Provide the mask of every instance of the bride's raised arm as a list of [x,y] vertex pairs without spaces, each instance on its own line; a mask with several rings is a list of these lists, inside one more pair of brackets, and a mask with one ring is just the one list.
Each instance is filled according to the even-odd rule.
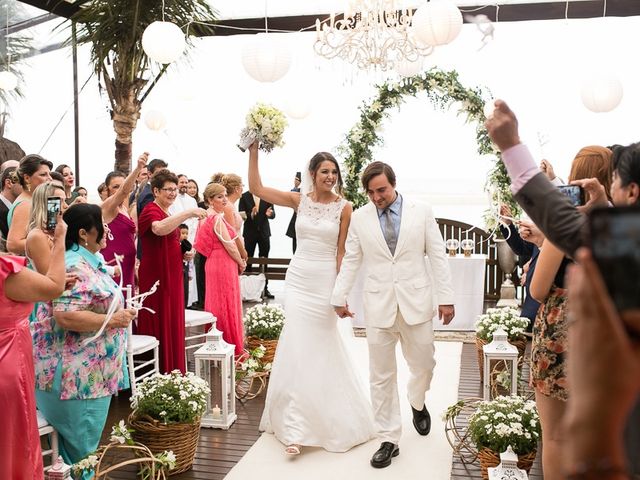
[[248,171],[249,185],[249,191],[261,199],[276,205],[297,209],[300,199],[300,193],[297,192],[283,191],[268,187],[263,186],[260,175],[258,163],[258,143],[256,140],[249,148],[249,167]]

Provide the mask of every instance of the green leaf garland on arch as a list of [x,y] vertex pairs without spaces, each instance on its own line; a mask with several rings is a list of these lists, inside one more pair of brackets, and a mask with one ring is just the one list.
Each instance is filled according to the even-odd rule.
[[345,197],[352,202],[356,209],[368,202],[360,184],[360,175],[365,166],[373,160],[373,149],[383,143],[383,139],[379,134],[381,124],[384,118],[389,117],[389,110],[393,107],[400,107],[408,96],[416,97],[418,93],[425,92],[432,105],[443,111],[449,109],[455,101],[460,105],[459,114],[466,114],[467,122],[476,122],[476,132],[477,150],[480,155],[492,155],[496,158],[494,167],[489,171],[485,188],[492,193],[493,200],[508,204],[515,216],[522,212],[510,193],[510,180],[500,154],[491,141],[484,125],[485,117],[483,109],[485,103],[480,89],[465,88],[460,82],[456,71],[443,71],[435,68],[426,72],[394,82],[386,82],[378,86],[377,97],[361,105],[359,122],[346,134],[344,142],[337,149],[343,159],[345,190]]

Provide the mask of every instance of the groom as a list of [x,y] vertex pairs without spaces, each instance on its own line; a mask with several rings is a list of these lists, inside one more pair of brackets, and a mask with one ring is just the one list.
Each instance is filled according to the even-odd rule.
[[[390,166],[381,162],[372,162],[362,174],[362,184],[371,202],[353,213],[349,229],[345,254],[330,302],[340,317],[353,316],[345,301],[354,283],[359,267],[364,263],[367,273],[364,283],[363,301],[369,349],[371,395],[377,434],[382,443],[371,459],[371,465],[376,468],[387,467],[399,452],[398,444],[401,434],[401,418],[397,387],[397,373],[395,351],[398,339],[410,370],[408,397],[413,413],[413,424],[420,435],[428,435],[431,427],[431,417],[425,405],[425,395],[430,386],[435,364],[432,319],[435,313],[432,303],[432,287],[437,295],[439,317],[446,326],[454,318],[453,293],[451,279],[442,238],[430,207],[405,199],[395,190],[396,180],[395,174]],[[431,286],[431,280],[426,268],[425,255],[431,264],[435,284]]]

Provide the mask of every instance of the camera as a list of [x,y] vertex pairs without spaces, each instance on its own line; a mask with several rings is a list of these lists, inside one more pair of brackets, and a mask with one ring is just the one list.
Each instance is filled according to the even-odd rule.
[[50,231],[54,231],[57,223],[57,217],[60,212],[61,208],[61,197],[47,197],[47,209],[46,230]]
[[591,214],[589,219],[591,248],[595,262],[598,266],[610,294],[618,311],[640,308],[640,243],[640,206],[635,206],[628,207],[595,209]]
[[568,197],[571,202],[573,206],[580,206],[585,204],[585,198],[584,191],[582,187],[578,185],[561,185],[557,187],[564,195]]

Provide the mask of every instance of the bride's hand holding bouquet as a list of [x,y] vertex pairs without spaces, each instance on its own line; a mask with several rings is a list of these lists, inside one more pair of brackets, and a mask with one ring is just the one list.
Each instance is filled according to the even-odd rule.
[[284,131],[288,124],[286,117],[281,111],[270,105],[258,103],[249,111],[246,117],[246,124],[240,133],[240,139],[238,146],[243,153],[253,142],[257,141],[259,145],[259,149],[269,153],[275,147],[282,147],[284,144],[283,137]]

